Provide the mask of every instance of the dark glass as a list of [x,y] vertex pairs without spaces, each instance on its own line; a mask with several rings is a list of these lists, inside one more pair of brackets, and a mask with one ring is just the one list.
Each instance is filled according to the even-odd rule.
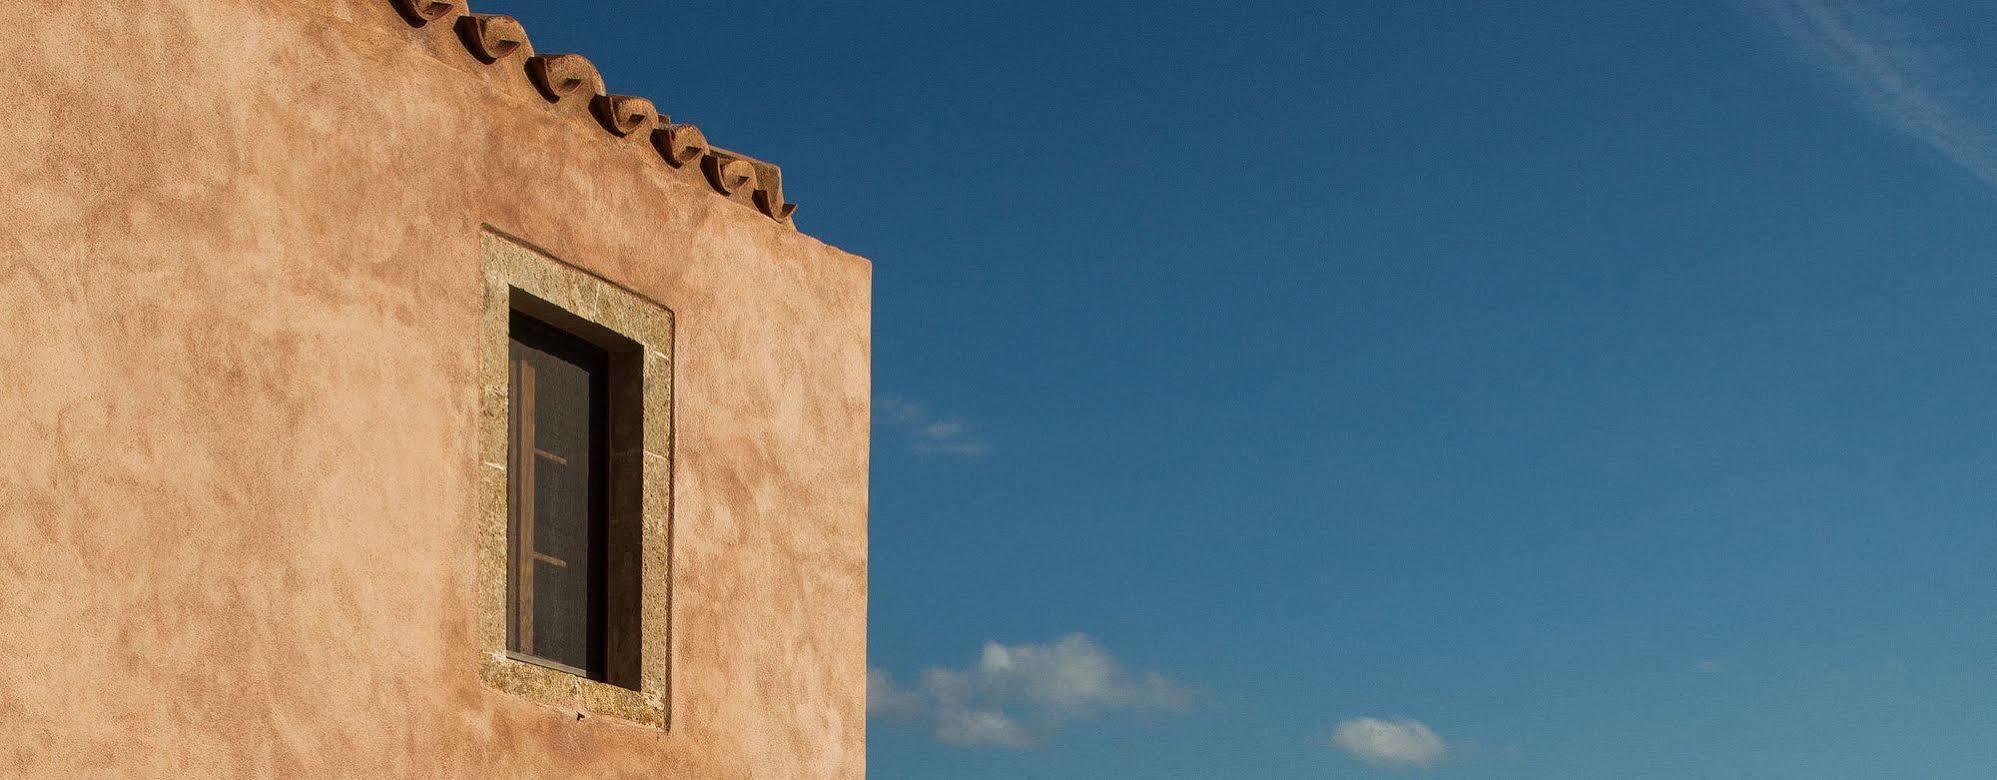
[[516,653],[600,679],[604,668],[605,541],[607,512],[606,465],[607,354],[596,346],[516,312],[511,321],[510,521],[509,532],[509,648]]

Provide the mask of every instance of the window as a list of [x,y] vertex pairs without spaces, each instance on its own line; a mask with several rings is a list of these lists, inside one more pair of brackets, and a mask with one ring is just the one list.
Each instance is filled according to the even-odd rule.
[[509,435],[508,650],[520,657],[594,679],[604,679],[605,585],[607,510],[607,356],[601,348],[517,312],[510,317],[510,394]]
[[489,232],[484,237],[485,310],[481,325],[480,495],[477,598],[481,676],[490,687],[540,702],[665,727],[669,681],[673,324],[670,310],[505,236]]

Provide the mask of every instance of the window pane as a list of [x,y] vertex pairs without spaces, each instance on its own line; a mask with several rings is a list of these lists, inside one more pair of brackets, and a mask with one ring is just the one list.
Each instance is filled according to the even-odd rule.
[[600,349],[523,317],[514,317],[515,402],[514,479],[528,483],[515,489],[517,507],[511,548],[515,620],[512,645],[515,651],[594,673],[600,665],[601,551],[604,502],[601,452],[605,359]]

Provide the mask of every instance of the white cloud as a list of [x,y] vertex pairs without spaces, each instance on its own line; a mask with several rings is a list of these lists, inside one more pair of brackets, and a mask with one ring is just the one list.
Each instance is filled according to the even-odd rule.
[[938,417],[930,413],[924,406],[896,398],[882,398],[875,401],[874,414],[876,424],[894,428],[907,438],[911,450],[919,453],[948,455],[967,458],[980,456],[989,452],[989,445],[976,435],[967,421],[954,417]]
[[1117,661],[1085,635],[1072,634],[1052,644],[1005,645],[987,641],[977,667],[987,689],[1002,698],[1030,701],[1049,715],[1065,719],[1089,718],[1107,710],[1181,711],[1190,707],[1190,693],[1154,672],[1134,680],[1124,673]]
[[990,746],[1024,749],[1035,746],[1037,742],[1020,724],[1002,712],[987,710],[972,710],[960,708],[947,708],[939,711],[936,733],[937,738],[945,743],[967,747]]
[[1332,745],[1374,766],[1389,768],[1416,767],[1426,769],[1432,767],[1445,756],[1447,748],[1443,740],[1428,726],[1418,721],[1406,719],[1392,721],[1368,717],[1360,717],[1339,722],[1331,741]]
[[918,689],[910,691],[896,687],[885,671],[869,670],[869,714],[892,719],[922,713],[932,716],[935,736],[945,743],[966,746],[989,746],[1019,749],[1035,746],[1065,727],[1117,713],[1176,713],[1191,709],[1194,697],[1186,687],[1154,672],[1134,677],[1115,658],[1084,634],[1071,634],[1051,643],[1009,645],[987,641],[977,661],[964,668],[934,667],[923,671]]
[[926,708],[926,702],[919,692],[899,687],[885,670],[869,667],[867,679],[867,711],[870,716],[896,719],[911,718],[921,714]]
[[967,426],[961,421],[940,421],[929,423],[919,429],[919,434],[925,438],[933,440],[947,440],[963,435]]
[[[1956,25],[1931,25],[1882,3],[1847,0],[1752,0],[1811,60],[1837,74],[1871,110],[1896,129],[1922,141],[1989,184],[1997,187],[1997,101],[1980,85],[1978,75],[1983,69],[1968,65],[1962,38],[1952,41],[1942,33]],[[1905,10],[1907,2],[1890,4]]]
[[876,400],[873,406],[875,420],[904,424],[914,423],[926,418],[926,411],[918,405],[896,398],[881,398]]

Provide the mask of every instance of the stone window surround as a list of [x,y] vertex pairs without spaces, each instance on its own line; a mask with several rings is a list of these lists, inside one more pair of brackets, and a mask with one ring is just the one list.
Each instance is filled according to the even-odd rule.
[[[670,611],[673,336],[673,313],[665,307],[565,263],[488,225],[481,233],[484,298],[480,329],[480,483],[477,543],[477,602],[481,677],[490,687],[549,705],[666,729],[670,683]],[[612,355],[611,397],[610,528],[612,566],[635,566],[637,594],[608,593],[610,609],[637,607],[637,636],[607,636],[613,652],[629,660],[629,669],[611,672],[637,684],[636,688],[602,682],[512,657],[507,648],[509,322],[512,313],[519,310],[587,338],[625,347]],[[641,417],[635,425],[618,426],[635,405]]]

